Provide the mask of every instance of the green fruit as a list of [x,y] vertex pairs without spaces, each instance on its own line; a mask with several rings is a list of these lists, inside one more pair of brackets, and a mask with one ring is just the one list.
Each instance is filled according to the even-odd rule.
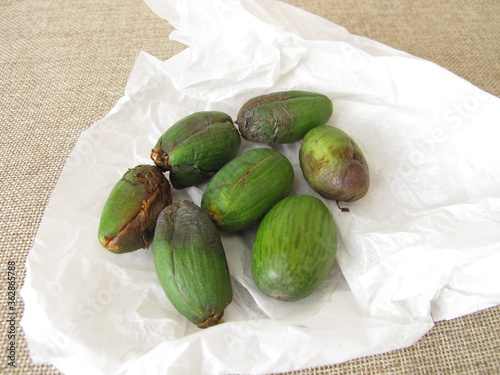
[[241,139],[238,131],[234,125],[232,120],[226,113],[214,111],[207,111],[203,112],[197,112],[185,117],[173,125],[160,137],[151,153],[151,158],[158,167],[164,171],[170,171],[170,181],[175,189],[180,189],[195,185],[210,178],[224,165],[236,156],[239,150]]
[[337,245],[337,235],[336,228],[332,215],[324,203],[319,199],[309,195],[294,195],[281,200],[267,213],[257,229],[252,250],[252,273],[256,284],[265,294],[274,298],[286,301],[294,301],[310,295],[325,279],[330,271],[335,258]]
[[368,165],[362,151],[353,139],[341,129],[329,126],[322,126],[313,129],[307,133],[302,142],[299,154],[300,167],[306,180],[311,187],[324,198],[337,201],[352,202],[362,198],[367,193],[370,181]]
[[333,113],[333,105],[330,99],[324,95],[312,92],[300,91],[284,91],[258,96],[247,101],[240,110],[235,121],[239,128],[242,137],[250,141],[265,143],[291,143],[300,140],[311,129],[317,126],[325,125]]
[[128,170],[113,188],[105,203],[101,216],[98,232],[98,238],[101,244],[108,250],[115,253],[124,253],[149,247],[153,238],[157,217],[162,210],[173,201],[169,182],[160,169],[151,165],[139,165],[134,168]]
[[224,310],[232,300],[232,288],[225,253],[218,230],[208,215],[191,201],[175,202],[163,210],[159,216],[152,246],[156,271],[163,290],[175,309],[198,327],[204,328],[221,323]]
[[249,150],[239,155],[221,169],[208,184],[202,197],[201,206],[210,216],[221,230],[231,232],[242,230],[257,224],[272,206],[290,193],[293,184],[294,174],[292,165],[284,155],[270,148],[259,148]]

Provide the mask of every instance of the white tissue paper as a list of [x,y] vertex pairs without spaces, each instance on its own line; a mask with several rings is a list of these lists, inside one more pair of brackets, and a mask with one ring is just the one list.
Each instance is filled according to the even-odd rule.
[[[412,345],[432,328],[434,321],[453,318],[500,304],[500,196],[499,99],[435,64],[350,33],[343,28],[292,6],[270,0],[220,0],[194,2],[186,0],[145,0],[152,10],[176,28],[170,37],[187,45],[186,49],[164,62],[143,52],[138,56],[124,95],[107,116],[83,132],[65,166],[45,212],[27,262],[26,280],[21,292],[26,306],[22,322],[33,361],[52,363],[65,374],[206,374],[282,372],[335,363]],[[350,213],[341,212],[332,201],[323,200],[332,211],[340,238],[337,260],[327,280],[314,294],[296,302],[281,302],[262,295],[253,282],[249,263],[253,231],[222,236],[232,277],[235,298],[225,311],[225,323],[205,330],[198,329],[173,309],[160,287],[149,249],[116,256],[103,249],[96,239],[101,209],[112,187],[127,169],[141,163],[152,164],[148,154],[161,134],[182,117],[200,110],[220,110],[234,117],[247,99],[265,93],[295,89],[324,93],[334,102],[334,113],[328,125],[340,127],[354,138],[366,156],[371,172],[371,188],[364,198],[348,205]],[[317,195],[304,181],[298,162],[299,143],[273,147],[291,159],[296,176],[293,192]],[[205,184],[174,192],[174,198],[200,202]],[[243,141],[241,151],[261,145]]]

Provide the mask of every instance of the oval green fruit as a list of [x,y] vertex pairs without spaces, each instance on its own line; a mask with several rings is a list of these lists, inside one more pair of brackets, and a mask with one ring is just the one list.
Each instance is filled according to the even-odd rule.
[[242,230],[257,224],[273,205],[289,194],[293,185],[294,173],[292,165],[284,155],[270,148],[255,148],[247,151],[239,155],[224,166],[209,182],[202,197],[201,206],[210,216],[221,230],[231,232]]
[[210,178],[224,165],[236,156],[239,150],[241,139],[238,131],[229,115],[216,111],[203,111],[194,113],[180,120],[169,128],[159,139],[151,153],[151,158],[158,167],[164,171],[169,171],[169,177],[173,187],[179,189],[195,185]]
[[368,164],[360,148],[350,136],[340,129],[332,126],[322,126],[313,129],[307,133],[302,142],[299,154],[300,167],[307,182],[318,194],[327,199],[346,202],[352,202],[360,199],[368,192],[370,181]]
[[115,253],[124,253],[149,247],[153,238],[157,218],[161,211],[172,202],[172,195],[169,182],[161,170],[154,165],[139,165],[127,171],[119,181],[115,184],[106,201],[102,212],[98,232],[98,238],[101,244],[108,250]]
[[280,300],[293,301],[306,297],[316,290],[325,279],[330,271],[335,258],[337,246],[337,231],[332,215],[324,203],[319,199],[309,195],[292,195],[278,202],[265,216],[258,227],[254,240],[252,251],[252,272],[254,280],[259,289],[267,295]]
[[198,327],[205,328],[221,323],[224,310],[232,300],[232,287],[225,253],[218,230],[208,215],[191,201],[175,202],[163,210],[158,219],[152,246],[156,271],[163,290],[175,309]]
[[333,104],[327,96],[317,93],[305,91],[292,90],[272,93],[258,96],[247,101],[240,110],[235,121],[239,128],[242,137],[250,141],[265,143],[290,143],[300,140],[311,129],[317,126],[325,125],[333,113]]

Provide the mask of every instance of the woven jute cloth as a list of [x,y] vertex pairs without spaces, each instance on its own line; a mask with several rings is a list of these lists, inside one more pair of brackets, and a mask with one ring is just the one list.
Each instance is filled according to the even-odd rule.
[[[64,165],[81,132],[106,115],[122,95],[136,57],[142,50],[164,61],[186,47],[167,38],[173,27],[153,13],[142,0],[38,0],[3,0],[0,4],[0,134],[1,144],[0,163],[1,199],[0,222],[0,273],[2,282],[0,328],[0,374],[60,374],[52,365],[34,365],[30,358],[19,322],[23,312],[23,303],[19,294],[25,275],[25,260],[34,240],[46,206]],[[500,2],[493,0],[449,0],[441,3],[434,0],[287,0],[287,2],[345,27],[353,34],[365,36],[417,56],[435,62],[496,96],[500,96]],[[453,320],[440,322],[413,346],[388,353],[353,360],[345,363],[295,371],[296,375],[329,374],[500,374],[500,307],[495,307]],[[8,365],[8,354],[15,353],[15,368]]]

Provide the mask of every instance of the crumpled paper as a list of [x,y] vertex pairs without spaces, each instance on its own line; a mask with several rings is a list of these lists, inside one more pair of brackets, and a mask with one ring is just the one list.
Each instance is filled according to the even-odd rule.
[[[270,373],[331,364],[412,345],[439,320],[452,318],[500,304],[500,150],[497,146],[500,100],[437,65],[348,32],[344,28],[289,5],[269,0],[217,0],[196,3],[185,0],[146,0],[153,11],[176,28],[171,37],[189,47],[165,62],[145,53],[139,54],[124,94],[109,114],[82,133],[64,168],[47,207],[27,262],[27,275],[22,291],[26,311],[21,322],[33,361],[51,363],[66,374],[175,374]],[[293,304],[274,300],[261,294],[252,280],[249,260],[254,231],[223,235],[235,296],[225,313],[226,323],[200,331],[172,309],[159,284],[149,249],[117,256],[101,248],[96,236],[100,213],[110,190],[127,169],[141,163],[150,163],[149,153],[159,136],[173,123],[196,110],[220,110],[234,117],[245,100],[264,93],[294,89],[320,92],[332,98],[335,111],[328,125],[339,127],[352,136],[364,152],[371,170],[371,188],[362,200],[346,205],[352,212],[343,214],[332,201],[325,201],[335,218],[340,238],[337,260],[326,282],[312,295]],[[296,171],[293,193],[317,194],[304,182],[298,163],[298,144],[272,146],[290,159]],[[199,205],[205,184],[174,192],[175,199],[190,199]],[[243,142],[241,150],[268,146]]]

